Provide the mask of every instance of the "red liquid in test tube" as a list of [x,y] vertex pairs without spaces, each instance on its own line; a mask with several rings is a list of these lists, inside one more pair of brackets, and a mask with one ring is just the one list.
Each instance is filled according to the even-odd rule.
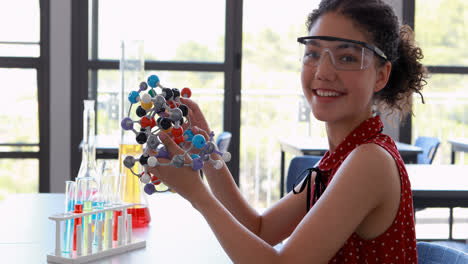
[[[74,219],[73,239],[73,250],[77,251],[76,250],[77,246],[76,235],[76,231],[77,225],[81,225],[82,223],[82,217],[80,217]],[[83,213],[83,204],[75,204],[75,208],[74,213]]]

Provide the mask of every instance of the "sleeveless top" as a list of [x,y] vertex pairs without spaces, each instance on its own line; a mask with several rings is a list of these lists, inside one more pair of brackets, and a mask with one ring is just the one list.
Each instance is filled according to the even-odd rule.
[[[324,179],[325,187],[329,184],[338,169],[349,154],[357,147],[362,144],[374,143],[380,146],[392,155],[398,167],[400,178],[401,194],[399,208],[394,220],[390,227],[383,233],[374,239],[368,240],[363,239],[355,232],[349,237],[329,263],[417,263],[417,254],[415,228],[413,213],[413,204],[411,188],[407,172],[403,161],[393,140],[388,136],[382,133],[383,125],[379,116],[375,116],[364,121],[345,138],[343,142],[339,144],[333,153],[327,152],[321,160],[318,167]],[[309,203],[313,205],[313,201]]]

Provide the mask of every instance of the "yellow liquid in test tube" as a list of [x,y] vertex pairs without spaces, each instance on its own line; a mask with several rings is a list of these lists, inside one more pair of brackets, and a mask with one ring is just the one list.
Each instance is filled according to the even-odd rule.
[[[83,248],[87,249],[88,239],[88,224],[91,223],[92,223],[92,215],[88,215],[83,217]],[[84,204],[83,212],[90,212],[92,209],[92,202],[90,201],[85,201]]]
[[[132,156],[136,158],[140,157],[143,151],[142,145],[132,144],[120,144],[119,151],[119,167],[121,183],[121,197],[121,201],[127,203],[140,203],[140,183],[139,178],[135,175],[127,168],[123,165],[123,161],[126,156]],[[139,173],[139,163],[140,162],[136,161],[132,169],[134,173]]]

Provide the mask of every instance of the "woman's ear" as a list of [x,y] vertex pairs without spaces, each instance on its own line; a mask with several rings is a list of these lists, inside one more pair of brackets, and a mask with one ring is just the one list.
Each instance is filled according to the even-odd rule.
[[390,62],[388,60],[383,66],[377,67],[376,72],[376,82],[374,90],[374,92],[377,92],[384,88],[388,81],[390,76],[392,66]]

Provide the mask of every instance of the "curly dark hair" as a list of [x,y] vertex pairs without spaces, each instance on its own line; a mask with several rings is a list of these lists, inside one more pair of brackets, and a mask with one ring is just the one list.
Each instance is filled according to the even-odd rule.
[[[352,20],[355,24],[375,46],[379,47],[386,55],[388,59],[392,64],[392,68],[389,79],[385,87],[374,95],[374,99],[380,108],[385,108],[389,110],[389,114],[396,110],[400,111],[402,119],[405,114],[412,113],[411,100],[413,93],[418,93],[424,104],[424,98],[421,92],[423,87],[427,83],[425,79],[428,75],[427,69],[419,62],[423,57],[422,50],[414,42],[414,33],[410,27],[406,25],[400,26],[398,19],[393,10],[390,6],[381,0],[322,0],[318,8],[312,11],[307,18],[306,25],[308,32],[316,21],[323,15],[330,12],[337,12]],[[383,59],[379,59],[378,64],[383,65],[386,63]]]

